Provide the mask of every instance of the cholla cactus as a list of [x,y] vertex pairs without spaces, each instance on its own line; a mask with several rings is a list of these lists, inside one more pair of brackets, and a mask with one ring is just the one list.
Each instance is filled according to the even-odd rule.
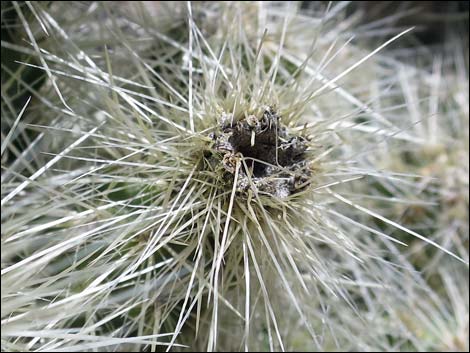
[[[175,349],[286,350],[300,347],[292,330],[292,319],[306,349],[392,349],[394,345],[377,341],[369,329],[383,316],[394,312],[386,303],[404,290],[402,278],[409,272],[396,269],[403,259],[398,249],[407,245],[385,233],[379,224],[361,222],[369,217],[433,245],[454,258],[466,261],[437,243],[365,206],[368,197],[361,192],[377,179],[393,185],[399,176],[379,171],[369,163],[377,146],[394,139],[405,142],[416,138],[403,122],[386,116],[387,107],[374,107],[375,101],[387,102],[387,98],[363,87],[365,82],[378,82],[379,87],[390,72],[386,60],[376,59],[382,49],[410,31],[399,32],[371,52],[351,43],[341,2],[304,16],[296,3],[151,3],[115,5],[100,3],[28,3],[12,5],[22,26],[17,33],[29,43],[4,42],[4,47],[29,56],[18,68],[38,67],[48,78],[40,88],[32,88],[10,69],[7,74],[33,96],[17,116],[10,116],[9,131],[2,143],[2,153],[14,153],[16,161],[2,160],[2,344],[5,350],[137,350]],[[15,131],[34,131],[34,148],[14,150]],[[8,106],[10,98],[2,93],[2,101]]]

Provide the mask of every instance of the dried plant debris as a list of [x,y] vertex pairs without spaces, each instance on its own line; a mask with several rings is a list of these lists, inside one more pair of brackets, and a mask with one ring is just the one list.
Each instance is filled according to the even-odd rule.
[[[232,114],[223,113],[218,131],[211,135],[214,142],[213,149],[218,152],[219,159],[228,177],[232,179],[238,169],[237,184],[237,191],[245,195],[249,190],[281,198],[285,198],[304,189],[310,184],[311,171],[306,159],[308,144],[308,140],[301,136],[289,135],[287,127],[282,124],[281,118],[273,108],[268,106],[263,108],[259,114],[248,114],[240,118],[234,118]],[[240,163],[239,169],[236,163]]]

